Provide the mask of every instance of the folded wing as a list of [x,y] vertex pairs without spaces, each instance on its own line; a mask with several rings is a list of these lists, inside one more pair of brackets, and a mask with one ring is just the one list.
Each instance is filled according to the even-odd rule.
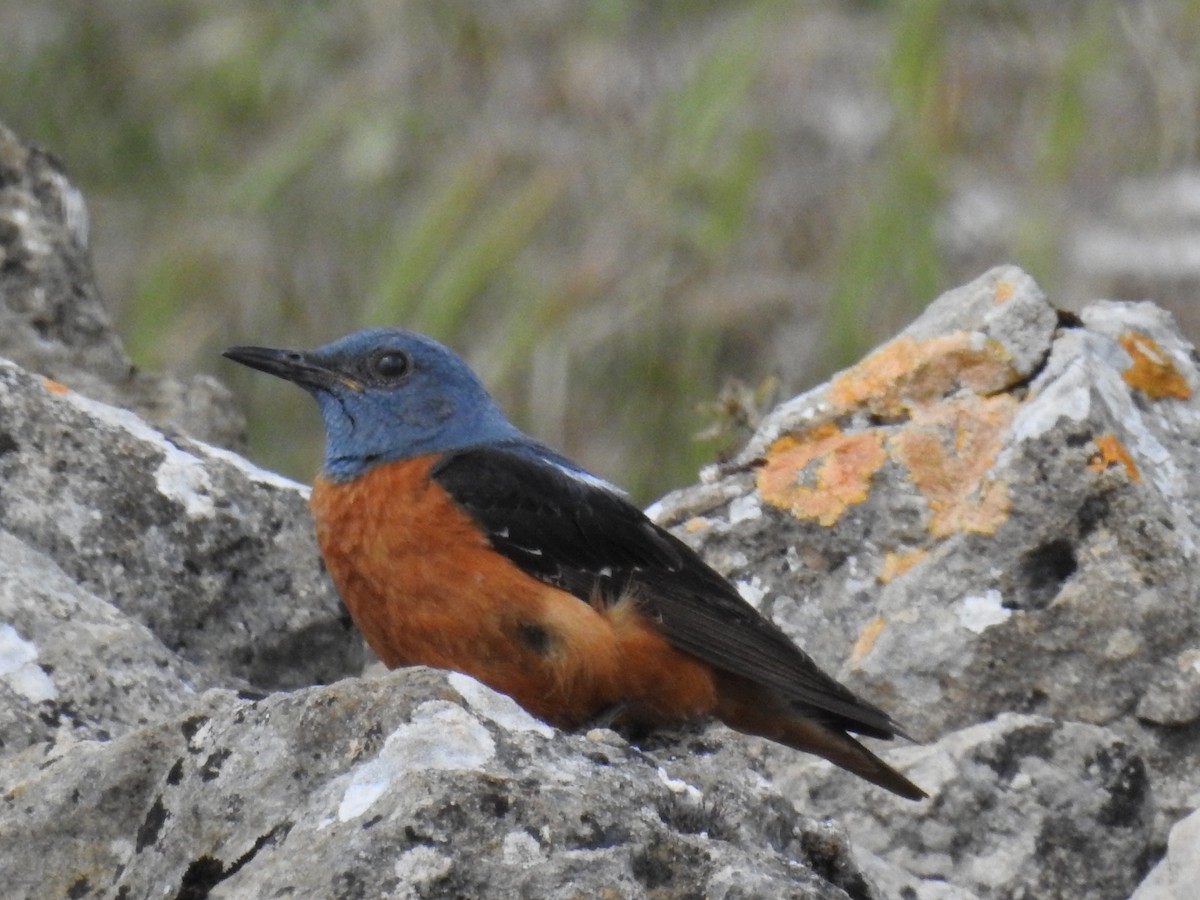
[[722,670],[769,688],[795,710],[828,726],[882,739],[903,733],[887,714],[862,700],[825,673],[777,627],[748,604],[728,581],[706,565],[692,549],[653,523],[615,489],[538,444],[515,442],[474,447],[451,453],[433,467],[430,474],[475,519],[495,547],[526,572],[587,602],[609,604],[630,595],[672,645]]

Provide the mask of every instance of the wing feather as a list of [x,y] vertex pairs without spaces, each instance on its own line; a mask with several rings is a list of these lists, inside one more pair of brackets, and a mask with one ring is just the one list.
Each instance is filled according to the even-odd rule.
[[495,548],[528,573],[587,602],[611,603],[632,595],[672,645],[716,667],[769,687],[805,713],[831,725],[873,737],[886,738],[903,733],[886,713],[860,699],[828,675],[781,631],[746,602],[729,582],[703,562],[691,548],[655,524],[614,489],[545,448],[532,443],[513,442],[470,448],[448,454],[431,469],[431,476],[476,520]]

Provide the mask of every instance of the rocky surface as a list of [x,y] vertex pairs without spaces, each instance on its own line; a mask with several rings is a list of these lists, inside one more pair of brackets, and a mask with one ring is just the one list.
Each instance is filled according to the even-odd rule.
[[1133,900],[1180,900],[1191,896],[1200,882],[1200,811],[1196,811],[1174,826],[1170,833],[1166,857],[1158,864],[1133,895]]
[[[881,815],[871,793],[769,746],[761,750],[766,767],[798,805],[831,804],[855,841],[929,879],[963,886],[981,896],[1128,896],[1162,851],[1171,825],[1198,804],[1200,776],[1192,762],[1200,734],[1197,692],[1200,611],[1195,592],[1200,483],[1195,450],[1198,427],[1196,355],[1165,313],[1148,303],[1093,302],[1077,317],[1056,315],[1033,281],[1016,269],[1002,267],[939,299],[906,331],[833,380],[775,410],[737,461],[657,507],[824,662],[866,695],[878,698],[928,746],[898,750],[892,757],[936,794],[923,816]],[[1012,712],[1039,717],[1017,727]]]
[[[1189,896],[1199,831],[1200,615],[1194,584],[1200,494],[1196,355],[1165,314],[1150,304],[1092,303],[1077,317],[1060,314],[1022,271],[1002,267],[935,301],[917,322],[852,368],[774,411],[739,457],[653,509],[830,669],[895,714],[922,743],[886,748],[888,758],[932,793],[921,805],[901,801],[810,758],[711,726],[631,744],[609,731],[560,734],[464,676],[416,669],[361,678],[362,650],[319,567],[301,488],[184,434],[188,417],[161,419],[125,391],[130,375],[89,279],[82,201],[47,158],[0,133],[0,333],[0,425],[0,849],[6,897],[496,896],[954,898]],[[171,434],[101,400],[131,405]]]
[[[256,468],[230,453],[181,437],[167,438],[130,413],[100,403],[6,362],[0,365],[0,527],[29,550],[46,556],[85,592],[144,625],[173,654],[202,666],[211,684],[239,679],[262,688],[287,688],[333,680],[360,668],[361,646],[318,564],[303,488]],[[57,642],[68,634],[41,608],[35,640]],[[80,616],[74,601],[64,596],[58,599],[69,620]],[[68,642],[61,652],[78,653],[77,646]]]
[[244,449],[244,422],[223,385],[204,375],[187,380],[140,371],[133,366],[112,326],[94,280],[88,251],[89,217],[83,196],[68,180],[58,160],[41,149],[27,145],[0,122],[0,281],[4,296],[0,306],[0,356],[59,381],[88,396],[134,411],[168,433],[182,431],[220,446]]
[[19,784],[19,796],[8,799],[0,834],[6,846],[23,840],[40,850],[7,866],[6,883],[21,885],[32,896],[337,896],[531,897],[681,895],[837,898],[866,891],[864,878],[850,865],[844,837],[835,829],[800,816],[763,780],[746,771],[711,775],[701,787],[669,776],[662,764],[603,732],[593,736],[563,736],[464,676],[414,669],[372,680],[346,679],[332,686],[252,699],[217,690],[193,698],[189,710],[111,741],[36,746],[6,759],[5,775]]

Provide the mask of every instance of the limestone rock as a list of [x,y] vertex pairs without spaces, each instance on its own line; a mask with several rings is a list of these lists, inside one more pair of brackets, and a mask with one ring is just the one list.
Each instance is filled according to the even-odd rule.
[[173,654],[204,667],[213,683],[250,684],[260,688],[285,688],[329,681],[360,670],[362,645],[320,565],[302,487],[255,467],[232,454],[182,437],[169,439],[129,412],[110,407],[0,360],[0,528],[46,556],[81,587],[147,627]]
[[892,757],[936,797],[926,815],[905,817],[903,807],[840,779],[831,781],[824,765],[778,780],[787,796],[813,795],[823,808],[838,809],[838,819],[859,846],[917,876],[927,885],[948,883],[981,897],[1128,896],[1157,852],[1152,819],[1154,808],[1147,765],[1135,748],[1104,727],[1006,712],[982,724],[951,732],[934,744],[897,751]]
[[[922,741],[954,741],[956,732],[1015,712],[1047,717],[1063,729],[1081,722],[1102,729],[1095,741],[1119,742],[1123,767],[1138,784],[1136,801],[1112,807],[1119,821],[1075,837],[1077,861],[1054,863],[1063,896],[1122,897],[1164,847],[1168,829],[1200,796],[1195,660],[1200,648],[1200,608],[1195,601],[1200,494],[1196,355],[1166,314],[1149,303],[1093,302],[1079,316],[1057,315],[1028,275],[1004,266],[936,301],[919,321],[855,366],[775,411],[732,466],[707,472],[704,484],[663,499],[653,511],[704,552],[830,671],[887,708]],[[838,810],[856,807],[821,779],[797,774],[810,764],[798,756],[766,747],[766,764],[803,808],[827,795]],[[966,837],[944,849],[928,848],[929,877],[983,890],[967,873],[979,849]],[[870,828],[862,819],[851,837],[878,851],[903,827],[891,813]],[[995,794],[949,817],[962,824],[988,815],[1012,788],[997,782]],[[1041,789],[1046,807],[1070,807],[1065,784]],[[1051,888],[1034,873],[1015,882],[1041,893]],[[1103,865],[1082,862],[1112,840]],[[890,757],[903,768],[913,749],[903,747]],[[927,813],[940,819],[946,785]],[[1021,839],[1034,840],[1040,826],[1033,819]],[[986,896],[1019,896],[999,886]],[[919,872],[920,849],[905,866]],[[1130,828],[1136,840],[1118,840]],[[1045,834],[1065,833],[1050,823]]]
[[0,751],[11,752],[36,743],[63,740],[107,740],[133,728],[148,725],[188,709],[209,677],[203,668],[190,665],[166,648],[148,629],[81,586],[47,557],[7,533],[0,532],[0,696]]
[[1191,900],[1200,881],[1200,811],[1196,811],[1174,826],[1170,834],[1166,856],[1154,869],[1132,896],[1132,900]]
[[568,737],[532,718],[508,699],[461,675],[412,668],[372,680],[347,679],[334,685],[249,700],[219,690],[198,697],[190,711],[106,743],[87,741],[53,748],[35,747],[0,763],[6,794],[0,813],[0,845],[26,842],[39,852],[19,855],[6,864],[6,896],[371,897],[732,897],[841,898],[874,896],[852,862],[842,834],[800,816],[759,777],[710,768],[707,784],[691,785],[610,733]]
[[89,221],[85,198],[69,181],[59,162],[45,151],[26,145],[0,122],[0,356],[63,383],[92,398],[134,410],[162,429],[182,432],[224,447],[243,448],[245,425],[226,388],[207,375],[186,380],[138,371],[131,364],[104,308],[92,274],[88,251]]
[[318,563],[302,488],[180,432],[206,432],[146,407],[130,384],[182,386],[167,376],[132,375],[89,278],[82,202],[51,160],[0,132],[0,351],[18,359],[0,363],[0,831],[5,897],[498,896],[956,898],[1188,896],[1197,829],[1200,613],[1195,594],[1200,489],[1196,354],[1164,313],[1148,303],[1093,302],[1077,316],[1059,313],[1024,272],[1003,266],[935,301],[918,321],[858,364],[772,412],[739,458],[653,508],[828,669],[891,712],[923,742],[879,749],[933,795],[922,804],[905,803],[803,754],[699,724],[632,745],[609,731],[561,734],[465,676],[415,669],[362,678],[362,648]]

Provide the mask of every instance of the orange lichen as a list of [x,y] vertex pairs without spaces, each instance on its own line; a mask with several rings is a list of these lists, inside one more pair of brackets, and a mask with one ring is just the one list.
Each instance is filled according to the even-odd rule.
[[1191,397],[1191,389],[1186,380],[1169,356],[1152,338],[1142,332],[1126,331],[1117,338],[1120,345],[1132,357],[1132,363],[1122,374],[1123,379],[1132,387],[1142,392],[1152,399],[1172,398],[1185,400]]
[[1000,280],[995,285],[993,297],[993,301],[997,306],[1006,302],[1013,296],[1015,289],[1011,282]]
[[959,531],[991,534],[1006,520],[1009,508],[1008,488],[1004,482],[988,478],[986,474],[995,462],[1004,434],[1016,411],[1017,401],[1012,396],[1003,394],[992,397],[969,395],[914,410],[912,420],[889,439],[888,446],[892,458],[909,472],[910,479],[927,500],[931,514],[929,528],[934,537],[944,537]]
[[878,582],[885,584],[905,573],[927,556],[927,551],[922,548],[914,548],[910,550],[898,552],[889,551],[885,553],[881,569],[877,577]]
[[936,401],[964,387],[976,393],[994,393],[1010,385],[1016,377],[1009,354],[999,342],[989,338],[981,343],[968,332],[960,332],[924,339],[901,336],[886,344],[856,365],[832,378],[828,398],[835,407],[842,412],[864,407],[877,416],[893,418],[905,415],[915,406]]
[[44,376],[42,380],[45,389],[52,394],[61,395],[69,392],[69,388],[64,384]]
[[881,615],[876,615],[863,628],[850,653],[849,663],[850,667],[857,667],[870,652],[886,625],[886,619]]
[[[756,481],[764,501],[831,526],[850,505],[866,500],[873,476],[889,457],[904,470],[929,507],[929,533],[938,538],[960,532],[993,533],[1009,516],[1009,495],[1007,483],[989,476],[1019,401],[1005,390],[1019,378],[1008,352],[1001,343],[971,332],[961,331],[923,339],[902,335],[833,379],[826,396],[831,417],[866,411],[889,422],[851,435],[831,420],[777,440],[769,449]],[[886,583],[924,558],[924,549],[886,556],[878,579]],[[1016,289],[1004,281],[995,287],[998,302],[1008,299]]]
[[710,524],[709,520],[699,516],[688,519],[684,524],[684,529],[689,533],[695,533],[708,528]]
[[1128,450],[1113,433],[1107,433],[1092,439],[1097,449],[1088,460],[1088,468],[1093,471],[1105,471],[1119,464],[1123,466],[1129,478],[1133,481],[1140,481],[1140,471]]
[[826,423],[800,435],[787,435],[775,441],[768,450],[765,461],[757,475],[757,488],[766,502],[789,511],[797,517],[815,519],[825,526],[834,524],[847,507],[867,499],[872,477],[888,458],[883,445],[884,434],[876,428],[849,435],[832,423]]

